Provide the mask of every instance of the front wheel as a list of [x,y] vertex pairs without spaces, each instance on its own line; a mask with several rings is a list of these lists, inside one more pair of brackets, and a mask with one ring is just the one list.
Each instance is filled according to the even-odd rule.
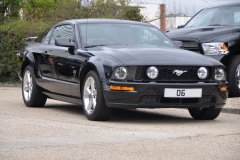
[[43,107],[45,105],[46,101],[47,98],[40,92],[39,88],[36,83],[34,72],[33,68],[30,65],[26,67],[24,71],[22,85],[22,94],[24,102],[27,107]]
[[105,101],[103,95],[101,83],[97,74],[95,71],[91,71],[89,72],[88,72],[85,78],[83,85],[82,94],[83,108],[85,115],[89,120],[96,121],[103,120],[107,120],[110,118],[111,114],[111,108],[109,108],[106,106]]
[[230,61],[229,63],[227,75],[227,80],[229,83],[229,97],[239,97],[240,95],[240,55],[236,55],[238,56],[233,56]]
[[221,111],[221,108],[216,109],[210,108],[189,108],[188,110],[190,114],[194,119],[201,120],[212,120],[216,119],[219,115]]

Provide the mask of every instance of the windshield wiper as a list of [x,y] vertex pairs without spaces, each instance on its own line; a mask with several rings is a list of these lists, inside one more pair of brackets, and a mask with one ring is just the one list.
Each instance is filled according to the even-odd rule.
[[186,26],[183,28],[187,28],[194,27],[196,26]]
[[226,26],[228,25],[216,24],[212,24],[210,25],[207,26]]
[[86,46],[83,48],[91,48],[101,46],[106,46],[108,44],[100,44],[96,45],[92,45]]

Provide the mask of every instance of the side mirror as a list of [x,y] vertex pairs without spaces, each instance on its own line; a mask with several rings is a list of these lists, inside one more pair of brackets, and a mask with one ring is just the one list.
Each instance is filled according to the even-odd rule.
[[183,42],[181,41],[172,41],[180,48],[185,48],[183,46]]
[[179,24],[178,29],[180,28],[184,28],[185,25],[180,25]]
[[56,38],[55,40],[55,44],[56,46],[69,47],[74,47],[75,45],[75,43],[71,42],[71,38]]
[[34,41],[39,37],[28,37],[24,39],[27,41]]

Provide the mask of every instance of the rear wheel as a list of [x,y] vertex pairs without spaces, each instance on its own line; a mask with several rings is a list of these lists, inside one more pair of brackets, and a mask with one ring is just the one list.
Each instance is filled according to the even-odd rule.
[[229,97],[239,97],[240,95],[240,55],[236,55],[238,56],[233,56],[230,61],[229,63],[227,75],[227,80],[229,83]]
[[201,120],[212,120],[218,117],[221,111],[221,108],[216,109],[210,108],[189,108],[188,110],[190,114],[194,119]]
[[27,107],[41,107],[45,105],[46,101],[47,98],[40,92],[39,88],[36,83],[35,78],[34,71],[32,67],[31,66],[27,66],[24,71],[22,83],[22,94],[24,102]]
[[107,120],[110,118],[112,109],[106,106],[105,101],[103,95],[101,83],[97,74],[95,71],[90,71],[86,76],[83,85],[82,94],[83,108],[85,115],[89,120],[98,121],[103,120]]

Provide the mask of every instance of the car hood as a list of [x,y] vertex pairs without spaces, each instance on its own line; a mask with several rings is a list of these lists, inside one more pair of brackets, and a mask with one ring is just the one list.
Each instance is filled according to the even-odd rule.
[[115,58],[121,62],[126,66],[133,65],[175,65],[196,66],[206,66],[221,65],[221,63],[211,58],[189,51],[181,49],[168,48],[138,47],[127,47],[123,48],[103,47],[102,48],[101,52]]
[[176,40],[183,40],[188,38],[192,39],[196,39],[203,43],[210,42],[214,41],[216,39],[233,34],[240,33],[240,26],[211,26],[207,27],[195,27],[183,28],[170,31],[166,33],[171,39]]

